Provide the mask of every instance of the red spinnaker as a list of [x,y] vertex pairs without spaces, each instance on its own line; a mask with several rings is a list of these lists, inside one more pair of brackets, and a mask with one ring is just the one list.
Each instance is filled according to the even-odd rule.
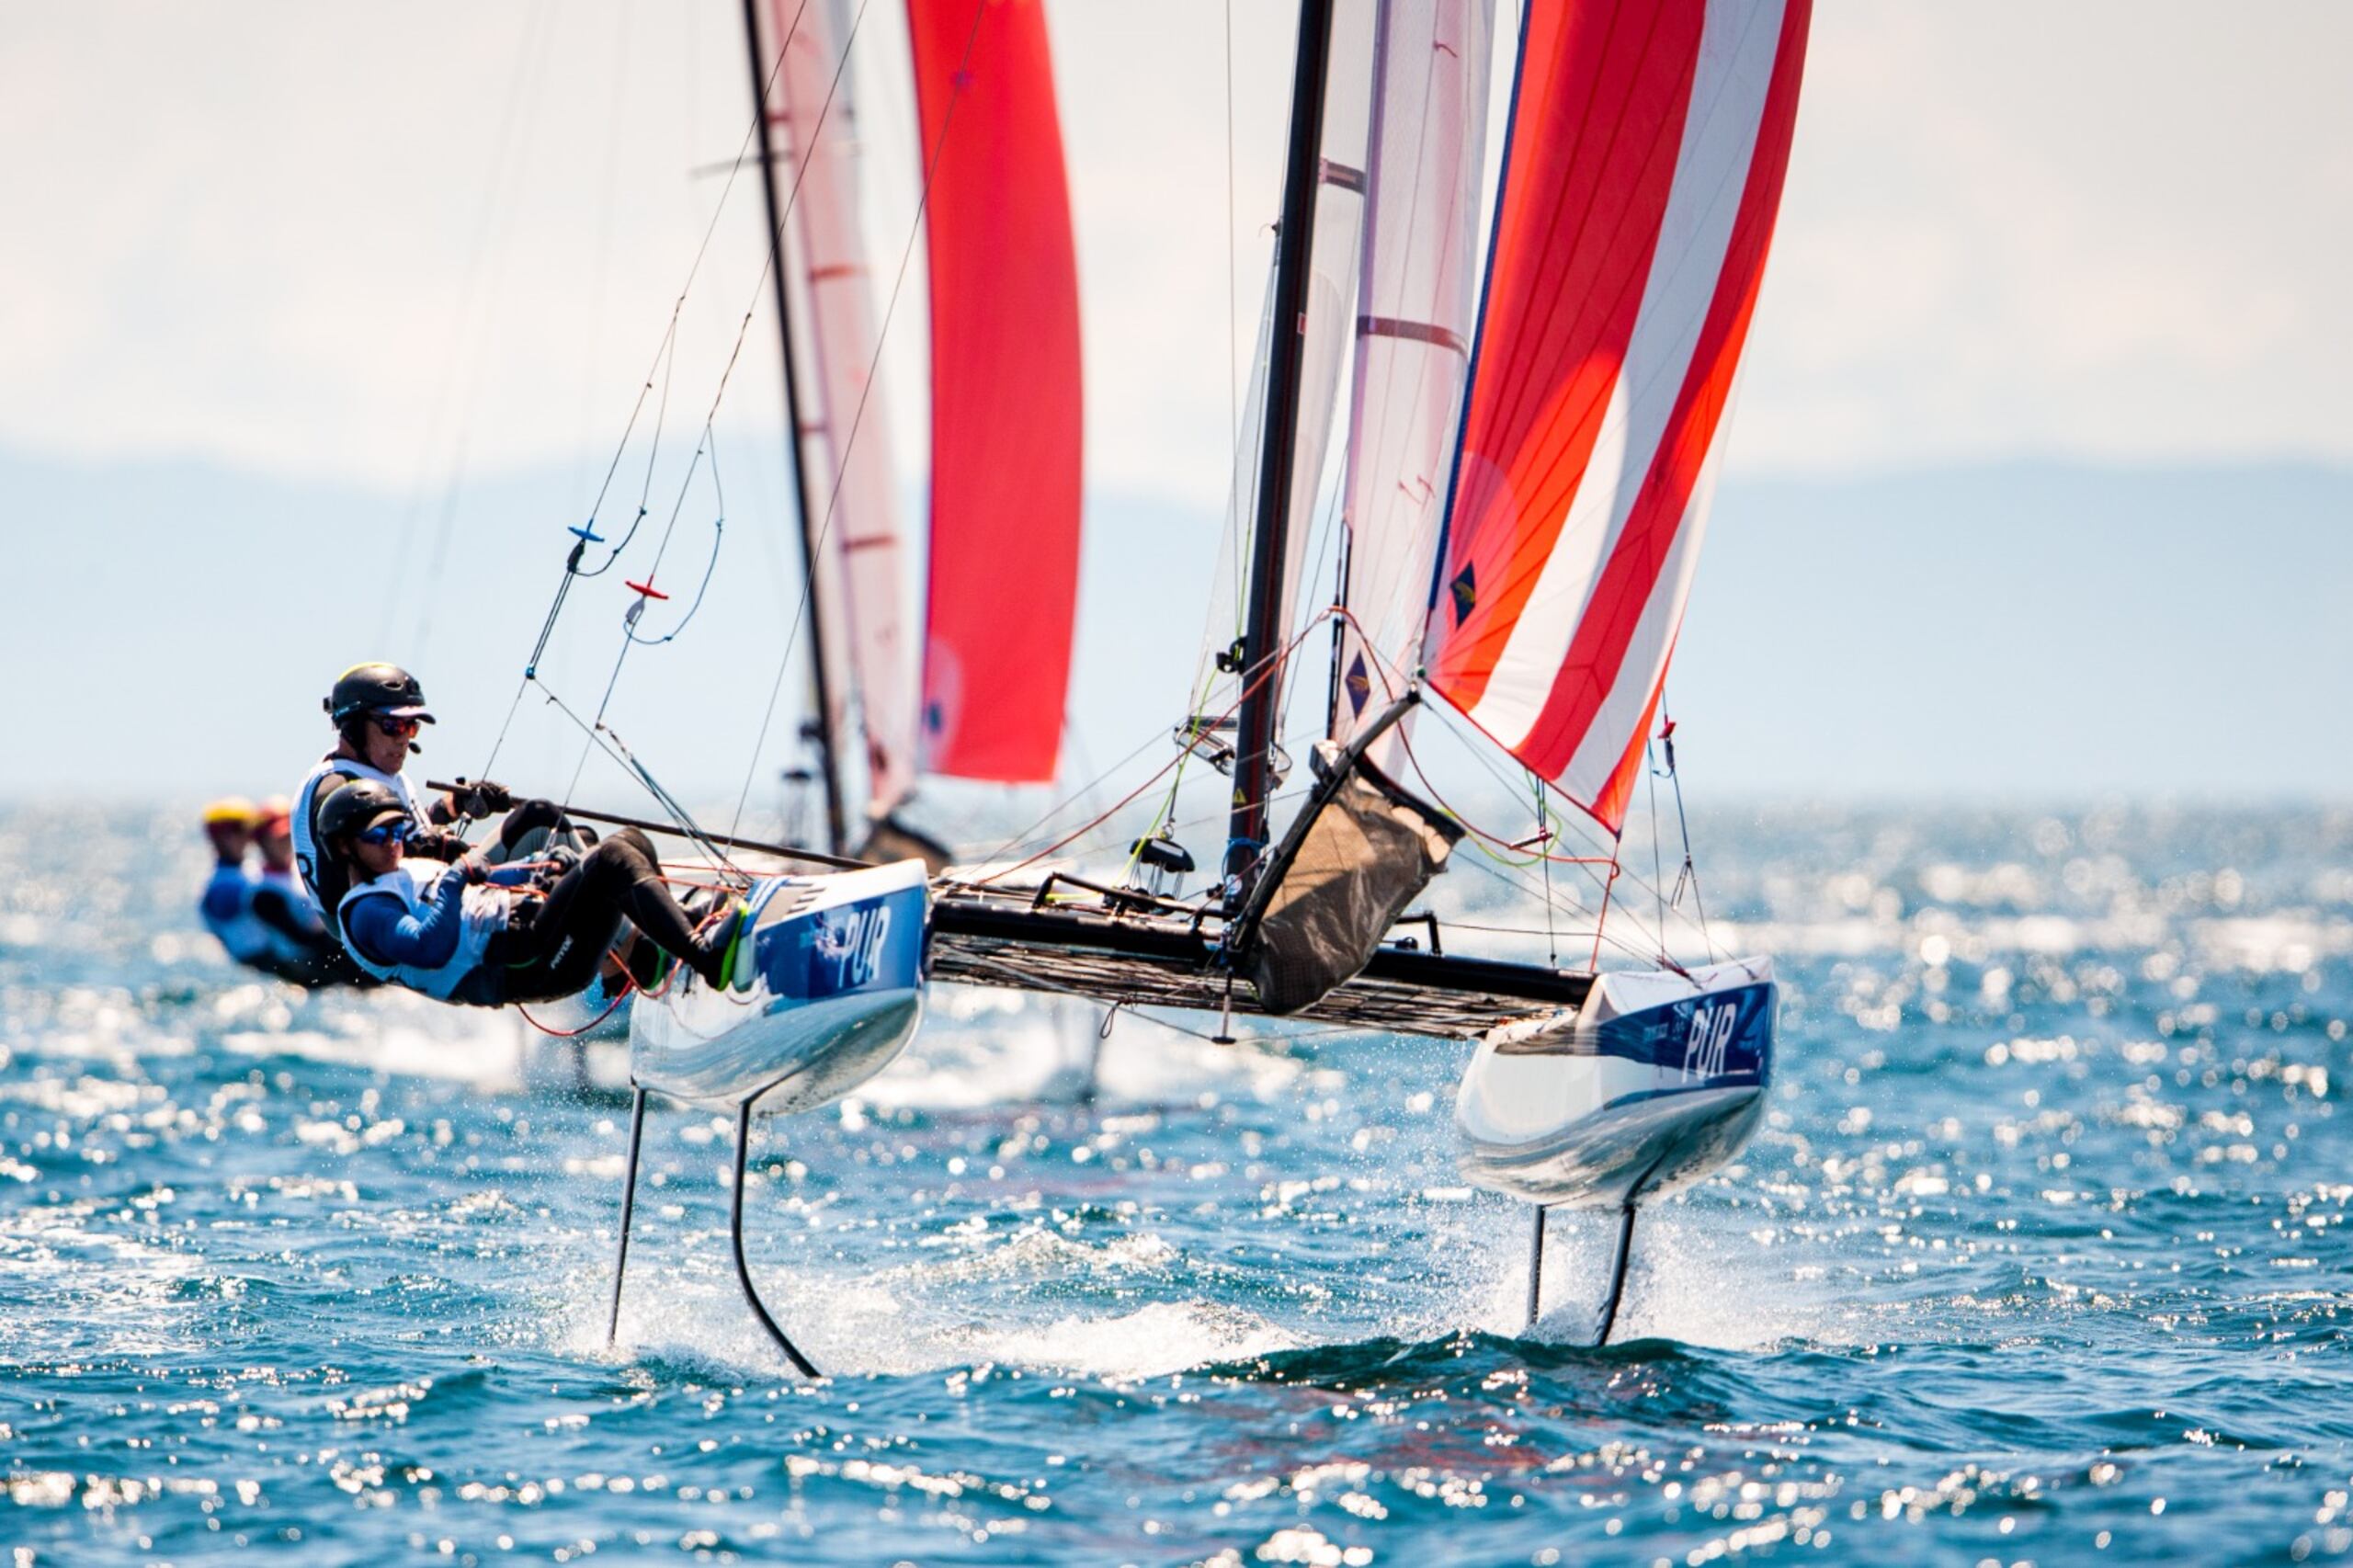
[[932,774],[1008,782],[1051,781],[1056,774],[1074,624],[1081,519],[1082,385],[1074,244],[1048,39],[1041,0],[908,0],[924,155],[929,162],[927,206],[932,368],[932,515],[922,724],[922,767]]

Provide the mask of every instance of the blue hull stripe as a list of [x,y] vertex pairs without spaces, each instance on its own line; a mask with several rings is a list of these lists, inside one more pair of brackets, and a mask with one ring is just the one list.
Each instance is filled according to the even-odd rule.
[[786,919],[760,929],[755,937],[756,966],[771,994],[781,1004],[801,1004],[849,995],[911,989],[920,983],[927,899],[919,885]]
[[1776,986],[1763,983],[1710,993],[1610,1018],[1594,1028],[1580,1028],[1557,1035],[1497,1047],[1497,1054],[1612,1058],[1647,1066],[1683,1071],[1691,1081],[1672,1090],[1761,1085],[1769,1082],[1776,1007]]

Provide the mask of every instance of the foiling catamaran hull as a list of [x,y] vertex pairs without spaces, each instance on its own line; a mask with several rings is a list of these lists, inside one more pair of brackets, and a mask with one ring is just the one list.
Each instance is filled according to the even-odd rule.
[[[1540,1205],[1618,1206],[1670,1194],[1704,1178],[1740,1151],[1760,1115],[1770,1076],[1778,996],[1769,959],[1743,960],[1685,971],[1661,969],[1597,974],[1445,954],[1436,917],[1423,916],[1415,928],[1437,951],[1391,943],[1376,949],[1362,972],[1290,1017],[1373,1030],[1478,1042],[1459,1090],[1457,1118],[1465,1175],[1480,1185]],[[1086,903],[1056,903],[1056,890],[1083,894],[1085,885],[1051,880],[1032,889],[943,885],[933,915],[931,972],[936,979],[1081,996],[1107,1005],[1159,1006],[1244,1017],[1267,1014],[1251,979],[1219,966],[1220,915],[1095,889]]]
[[1272,1006],[1233,949],[1227,916],[1217,904],[1186,904],[1051,876],[1032,889],[943,881],[934,914],[931,970],[934,978],[1086,997],[1101,1004],[1176,1007],[1233,1017],[1276,1014],[1376,1031],[1476,1041],[1457,1097],[1462,1170],[1472,1182],[1534,1205],[1527,1320],[1540,1316],[1545,1213],[1555,1206],[1616,1208],[1620,1221],[1596,1340],[1608,1339],[1623,1293],[1638,1205],[1709,1177],[1739,1153],[1762,1115],[1772,1069],[1778,996],[1769,959],[1597,974],[1445,954],[1437,915],[1403,916],[1417,934],[1377,946],[1358,972],[1301,1007]]
[[911,860],[853,873],[764,879],[750,896],[751,933],[733,986],[714,989],[681,970],[663,994],[639,999],[630,1032],[633,1085],[689,1104],[731,1109],[755,1103],[762,1112],[810,1110],[838,1098],[889,1065],[913,1036],[922,1013],[922,963],[928,898],[923,862]]
[[1540,1205],[1619,1207],[1671,1194],[1706,1177],[1739,1153],[1761,1115],[1771,1073],[1777,998],[1770,960],[1753,958],[1680,972],[1662,970],[1602,974],[1583,1008],[1504,1026],[1483,1038],[1461,1080],[1455,1111],[1464,1175],[1479,1185]]
[[812,1110],[839,1098],[888,1066],[913,1036],[921,1019],[929,891],[923,861],[907,859],[881,867],[819,876],[761,878],[749,894],[746,934],[729,985],[711,987],[681,968],[662,989],[639,998],[631,1023],[631,1114],[620,1243],[608,1324],[608,1342],[618,1329],[647,1096],[651,1093],[736,1115],[730,1229],[739,1282],[756,1317],[799,1370],[813,1378],[817,1370],[776,1323],[751,1278],[743,1236],[749,1140],[754,1111],[781,1113]]

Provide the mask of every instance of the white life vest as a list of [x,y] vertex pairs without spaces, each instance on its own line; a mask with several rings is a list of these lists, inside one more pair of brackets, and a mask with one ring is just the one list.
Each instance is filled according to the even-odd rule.
[[361,952],[350,937],[343,920],[356,900],[388,894],[401,899],[408,914],[423,917],[429,910],[431,891],[451,869],[438,863],[420,864],[404,861],[391,871],[352,887],[338,905],[335,927],[345,950],[365,973],[445,1001],[481,962],[490,937],[507,925],[508,895],[502,890],[481,884],[466,886],[462,893],[460,933],[455,949],[447,963],[433,969],[379,963]]
[[330,753],[311,770],[296,791],[290,817],[290,826],[301,883],[312,907],[324,922],[328,913],[320,893],[316,869],[322,862],[324,852],[313,835],[318,786],[329,774],[380,781],[396,792],[420,827],[427,824],[404,776],[384,773],[360,760]]
[[[298,918],[307,914],[316,936],[323,940],[327,936],[324,924],[318,920],[308,892],[293,872],[278,870],[264,867],[254,875],[254,891],[268,890],[277,892]],[[313,949],[256,918],[262,926],[270,950],[277,959],[288,962],[300,962],[313,956]]]
[[249,963],[269,952],[272,933],[253,911],[252,895],[256,884],[241,866],[216,865],[200,899],[199,910],[204,925],[236,961]]

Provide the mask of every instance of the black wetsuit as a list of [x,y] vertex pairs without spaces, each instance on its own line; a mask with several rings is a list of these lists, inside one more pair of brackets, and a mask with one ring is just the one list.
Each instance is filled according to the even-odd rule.
[[660,880],[660,867],[652,843],[635,829],[623,829],[596,845],[550,886],[543,903],[518,902],[517,912],[530,912],[492,937],[479,967],[452,994],[450,1000],[484,1006],[571,996],[587,986],[627,918],[654,944],[714,982],[732,931],[722,925],[709,939],[697,937],[694,923]]

